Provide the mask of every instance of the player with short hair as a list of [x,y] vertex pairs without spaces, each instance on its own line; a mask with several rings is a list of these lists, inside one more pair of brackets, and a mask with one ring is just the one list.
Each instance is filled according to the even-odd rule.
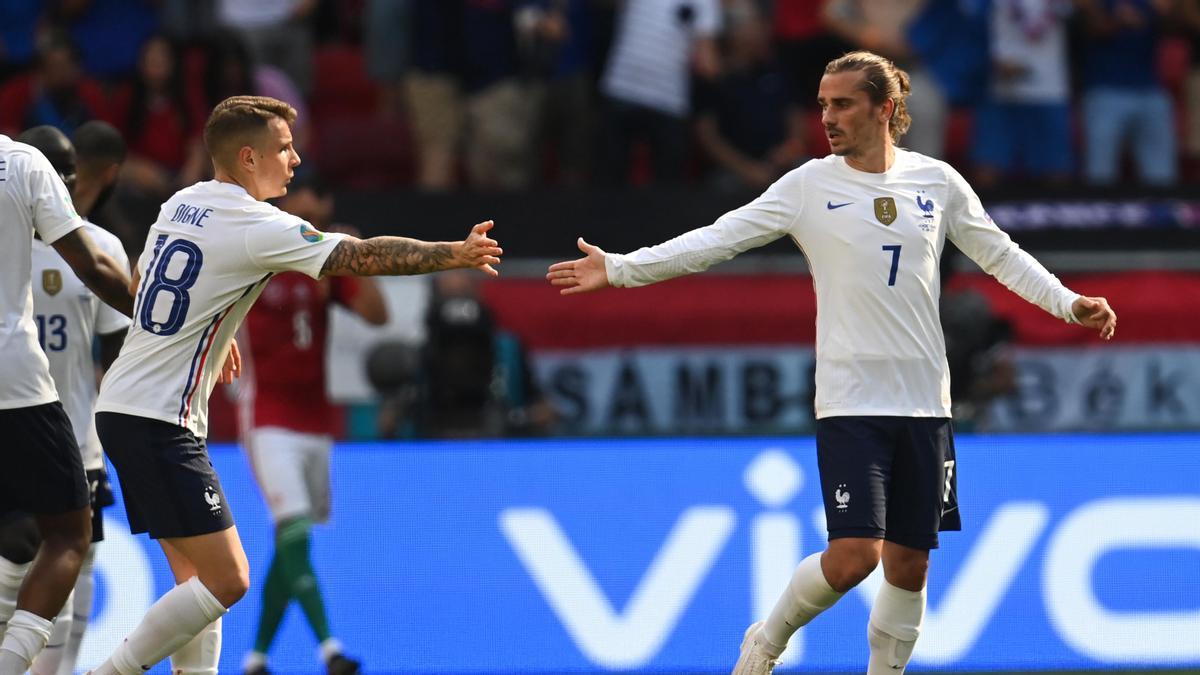
[[415,274],[454,268],[477,268],[492,275],[503,251],[488,235],[492,221],[477,224],[461,242],[426,242],[400,237],[358,238],[323,232],[264,201],[284,195],[300,159],[292,144],[290,126],[297,114],[290,105],[268,97],[234,96],[216,105],[206,125],[203,136],[214,166],[215,179],[184,188],[164,203],[134,270],[137,292],[134,321],[121,353],[103,381],[97,407],[97,430],[119,478],[132,531],[158,539],[179,584],[152,605],[140,624],[97,670],[95,675],[136,675],[170,655],[174,673],[215,673],[220,655],[220,617],[248,590],[248,563],[225,497],[206,450],[208,397],[218,380],[232,379],[241,364],[232,336],[273,274],[297,270],[311,277]]
[[52,620],[66,603],[88,550],[91,528],[88,487],[75,433],[52,380],[48,360],[40,346],[33,311],[31,275],[34,234],[55,249],[78,278],[107,304],[127,315],[131,312],[128,278],[121,265],[94,243],[74,209],[65,183],[74,173],[74,151],[66,137],[50,126],[29,130],[26,137],[46,149],[63,169],[61,175],[44,153],[33,146],[0,135],[0,230],[4,244],[0,252],[0,402],[0,460],[6,469],[0,473],[0,521],[33,514],[34,523],[25,533],[37,553],[27,569],[0,560],[0,578],[20,588],[15,603],[0,602],[7,623],[0,647],[0,675],[23,674],[51,636]]
[[[253,648],[241,664],[245,675],[266,675],[268,652],[291,600],[297,601],[319,644],[318,653],[329,675],[352,675],[360,671],[360,664],[344,655],[342,643],[332,636],[319,584],[310,558],[310,537],[313,524],[327,522],[331,512],[330,456],[334,437],[342,428],[341,411],[329,401],[326,391],[326,349],[330,315],[336,303],[374,326],[387,322],[387,307],[374,280],[343,277],[315,280],[298,273],[284,273],[273,278],[248,316],[237,338],[244,357],[243,375],[238,387],[239,421],[243,445],[275,525],[275,550],[263,585],[261,611]],[[330,232],[334,198],[310,183],[295,187],[279,203],[280,208]]]
[[[82,459],[91,498],[92,518],[92,540],[73,591],[55,619],[49,641],[29,670],[35,675],[54,675],[62,668],[65,675],[73,672],[78,649],[90,615],[93,588],[92,569],[97,542],[104,540],[101,508],[112,504],[112,494],[104,468],[103,456],[94,428],[92,407],[97,393],[93,341],[99,341],[102,369],[106,369],[118,355],[130,319],[100,301],[69,268],[61,256],[38,237],[33,241],[32,264],[34,313],[41,346],[49,361],[50,372],[72,426]],[[101,121],[87,122],[76,131],[88,154],[74,151],[58,129],[37,127],[17,138],[44,152],[69,188],[87,232],[97,246],[127,270],[128,262],[120,241],[110,233],[85,220],[116,179],[121,159],[106,151],[98,152],[94,140],[110,146],[114,136],[122,158],[124,145],[118,131]],[[26,570],[40,543],[32,515],[15,513],[0,523],[0,567],[10,571],[0,577],[0,618],[6,622],[22,579],[16,570]]]
[[792,236],[809,263],[819,306],[816,345],[816,443],[829,535],[828,550],[803,559],[770,616],[746,630],[735,675],[765,675],[772,671],[792,635],[869,575],[882,559],[885,579],[868,621],[869,675],[902,672],[912,654],[925,610],[929,550],[938,547],[938,531],[960,529],[946,352],[938,312],[940,255],[946,238],[1017,294],[1065,321],[1097,329],[1105,341],[1115,334],[1116,316],[1104,298],[1085,297],[1069,290],[995,225],[966,181],[949,164],[895,146],[911,122],[904,102],[910,91],[907,75],[884,57],[860,50],[830,61],[819,86],[818,101],[832,154],[789,172],[756,200],[721,217],[715,223],[627,255],[609,254],[579,239],[585,258],[553,264],[546,277],[566,295],[615,286],[639,286],[698,271],[784,236]]

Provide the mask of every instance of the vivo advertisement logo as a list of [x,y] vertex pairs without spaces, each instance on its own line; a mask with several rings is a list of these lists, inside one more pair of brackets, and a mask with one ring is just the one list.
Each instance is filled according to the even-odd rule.
[[[314,552],[334,631],[373,673],[639,672],[728,673],[746,624],[766,615],[801,557],[824,548],[825,531],[813,442],[808,438],[619,440],[343,445],[334,451],[335,521],[315,533]],[[1200,436],[1064,436],[960,437],[957,446],[963,533],[945,533],[932,561],[929,610],[913,664],[927,669],[1000,670],[1200,665]],[[171,581],[161,554],[146,541],[123,534],[119,508],[109,512],[110,541],[99,551],[100,592],[82,666],[95,665]],[[793,638],[781,672],[863,670],[866,662],[865,624],[881,577],[878,573]],[[269,563],[271,529],[243,458],[233,447],[212,450],[259,585]],[[272,651],[271,672],[312,672],[315,641],[294,609]],[[222,670],[234,671],[253,638],[260,590],[256,587],[226,618]]]

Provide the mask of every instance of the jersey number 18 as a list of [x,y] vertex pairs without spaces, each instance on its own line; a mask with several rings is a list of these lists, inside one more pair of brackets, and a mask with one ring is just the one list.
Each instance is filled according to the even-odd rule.
[[[143,283],[143,303],[138,317],[142,328],[157,335],[168,336],[177,333],[185,322],[190,303],[189,289],[195,284],[203,262],[203,253],[196,244],[185,239],[176,239],[166,244],[169,235],[162,234],[155,241],[154,255],[149,266],[150,275]],[[159,322],[154,319],[154,309],[159,300],[163,299],[164,295],[171,300],[170,311],[165,321]],[[176,256],[183,256],[182,268],[176,277],[169,276],[168,269]]]

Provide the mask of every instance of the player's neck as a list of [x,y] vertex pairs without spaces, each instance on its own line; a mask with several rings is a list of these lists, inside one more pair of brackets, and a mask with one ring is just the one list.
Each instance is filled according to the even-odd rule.
[[72,201],[77,213],[85,219],[89,218],[97,200],[99,198],[101,190],[96,188],[82,187],[77,181],[75,189],[72,194]]
[[214,172],[214,179],[215,181],[238,186],[243,188],[253,198],[260,201],[264,201],[247,186],[252,182],[239,180],[236,176],[225,170],[217,167]]
[[884,173],[892,167],[895,161],[895,147],[889,140],[859,153],[846,155],[845,160],[850,167],[860,171],[872,173]]

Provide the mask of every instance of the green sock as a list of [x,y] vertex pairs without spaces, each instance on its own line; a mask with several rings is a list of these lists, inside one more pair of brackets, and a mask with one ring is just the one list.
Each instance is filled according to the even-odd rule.
[[310,547],[309,531],[311,527],[311,521],[302,517],[284,524],[278,529],[276,545],[276,557],[281,563],[284,578],[290,592],[290,596],[298,600],[309,624],[319,643],[327,640],[330,635],[325,608],[316,577],[311,564],[309,555]]
[[266,654],[278,630],[291,597],[290,590],[285,580],[279,550],[274,555],[263,587],[262,604],[259,623],[255,639],[254,650],[262,654]]

